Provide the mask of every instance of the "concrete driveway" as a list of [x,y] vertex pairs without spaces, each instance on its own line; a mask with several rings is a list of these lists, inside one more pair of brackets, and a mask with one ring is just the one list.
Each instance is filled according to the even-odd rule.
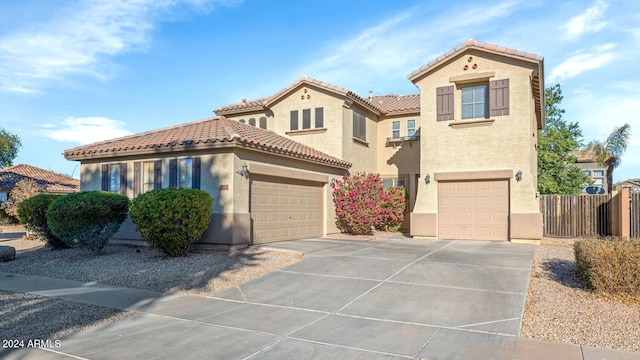
[[[67,280],[57,288],[48,280],[46,291],[34,291],[39,280],[34,277],[16,276],[0,281],[0,287],[19,292],[21,287],[42,295],[137,311],[142,314],[109,325],[91,329],[62,339],[62,348],[47,351],[35,349],[4,354],[14,358],[67,359],[71,356],[83,359],[209,358],[216,359],[571,359],[598,359],[604,356],[600,349],[576,345],[552,343],[518,338],[526,296],[534,246],[495,242],[469,241],[429,241],[397,237],[354,241],[322,239],[309,239],[271,244],[266,247],[303,252],[306,256],[302,262],[232,289],[203,298],[162,294],[78,283],[78,290]],[[608,358],[627,358],[628,353],[607,351]],[[97,287],[96,293],[109,292],[109,296],[90,296]]]

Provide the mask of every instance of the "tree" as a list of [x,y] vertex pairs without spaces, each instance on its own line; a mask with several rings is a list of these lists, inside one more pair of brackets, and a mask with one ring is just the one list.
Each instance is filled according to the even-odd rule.
[[545,89],[546,121],[545,127],[538,132],[538,191],[542,194],[576,194],[580,193],[583,185],[589,182],[589,177],[582,173],[581,169],[575,165],[575,156],[571,153],[580,149],[582,133],[577,122],[573,123],[568,123],[563,119],[564,109],[560,108],[560,104],[563,98],[561,86],[557,84]]
[[595,157],[595,161],[605,167],[607,171],[608,192],[611,192],[612,188],[613,179],[612,175],[615,168],[619,166],[622,157],[627,147],[631,134],[631,129],[629,124],[625,123],[624,125],[615,128],[604,141],[592,140],[586,147],[585,152],[593,154]]
[[0,128],[0,168],[8,166],[11,166],[13,161],[17,155],[19,148],[22,146],[20,138],[16,135],[9,132],[2,128]]
[[7,200],[0,205],[8,215],[18,219],[18,207],[23,200],[30,198],[42,192],[44,188],[36,181],[28,177],[17,182],[16,184],[10,192]]

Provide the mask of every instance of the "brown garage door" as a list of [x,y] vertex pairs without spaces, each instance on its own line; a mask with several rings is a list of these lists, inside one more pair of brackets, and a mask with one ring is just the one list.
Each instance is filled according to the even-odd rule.
[[297,180],[271,177],[259,177],[253,176],[251,180],[251,217],[253,229],[253,243],[255,244],[322,236],[323,206],[323,192],[321,183],[307,182]]
[[485,180],[481,181],[455,181],[439,182],[439,237],[445,239],[501,240],[508,240],[508,227],[509,197],[508,180]]

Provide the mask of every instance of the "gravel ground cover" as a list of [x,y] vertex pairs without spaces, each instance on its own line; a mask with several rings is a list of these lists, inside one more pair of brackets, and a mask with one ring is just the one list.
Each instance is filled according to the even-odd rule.
[[615,298],[595,294],[585,289],[576,268],[573,247],[573,239],[544,239],[535,251],[532,272],[521,332],[521,337],[543,340],[578,344],[640,352],[640,303],[631,299]]

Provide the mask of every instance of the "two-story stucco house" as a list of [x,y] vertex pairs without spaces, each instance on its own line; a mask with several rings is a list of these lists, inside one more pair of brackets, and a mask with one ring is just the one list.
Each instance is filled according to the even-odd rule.
[[[536,200],[537,178],[537,129],[544,127],[544,64],[540,56],[470,40],[408,75],[420,92],[407,95],[360,96],[348,90],[304,76],[271,96],[221,107],[215,110],[217,117],[70,149],[63,153],[67,159],[81,161],[81,189],[115,191],[134,197],[142,192],[163,187],[191,187],[206,190],[215,200],[209,229],[199,243],[231,247],[268,242],[320,236],[337,232],[330,182],[346,173],[371,172],[382,174],[385,186],[404,185],[408,193],[407,220],[404,225],[411,235],[428,238],[536,241],[542,237],[542,219]],[[115,239],[140,239],[132,223],[126,223]]]

